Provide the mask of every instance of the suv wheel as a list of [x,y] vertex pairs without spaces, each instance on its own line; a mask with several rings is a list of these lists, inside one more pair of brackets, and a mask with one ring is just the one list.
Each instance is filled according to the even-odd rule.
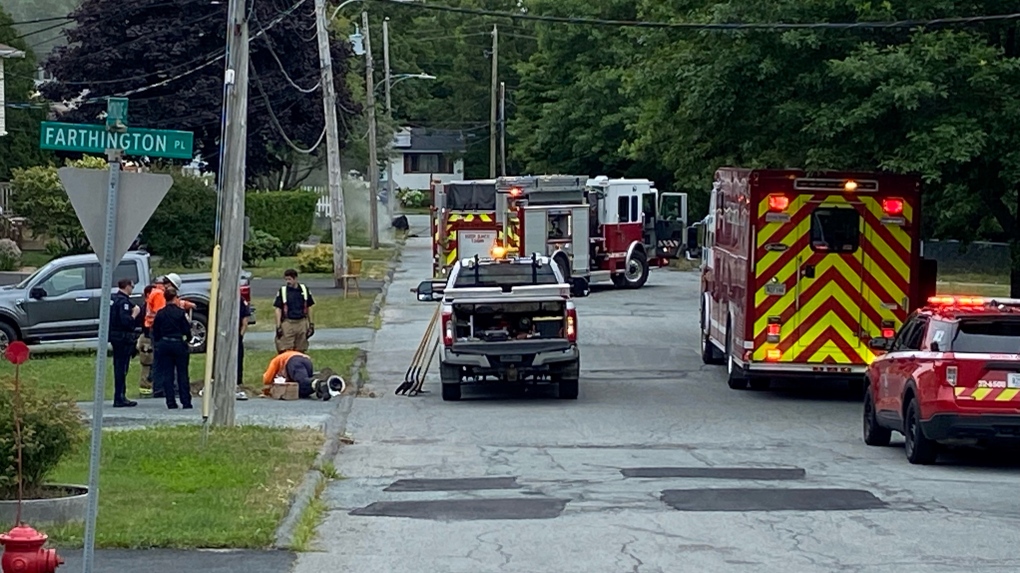
[[876,409],[872,393],[870,388],[865,391],[863,421],[863,438],[866,445],[882,447],[889,445],[891,437],[891,430],[881,427],[878,422]]
[[18,336],[14,328],[4,322],[0,322],[0,352],[5,351],[10,343],[19,340]]
[[905,444],[905,451],[908,461],[913,464],[926,465],[933,464],[938,458],[938,444],[925,436],[920,424],[920,409],[916,399],[912,397],[907,406],[904,426]]

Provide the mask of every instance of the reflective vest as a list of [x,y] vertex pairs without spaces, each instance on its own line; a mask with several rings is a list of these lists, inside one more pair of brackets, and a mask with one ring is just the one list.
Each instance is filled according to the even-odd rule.
[[[287,294],[287,286],[285,285],[281,287],[280,296],[283,306],[283,315],[285,319],[288,313]],[[308,288],[303,284],[299,284],[299,285],[304,303],[304,316],[308,317]]]

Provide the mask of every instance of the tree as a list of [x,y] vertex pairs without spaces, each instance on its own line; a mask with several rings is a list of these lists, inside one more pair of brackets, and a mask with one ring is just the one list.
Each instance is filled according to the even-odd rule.
[[[142,0],[127,4],[114,0],[85,0],[72,14],[77,26],[67,31],[69,45],[57,48],[44,66],[57,79],[43,86],[44,94],[57,101],[72,100],[87,90],[86,103],[67,113],[61,120],[94,123],[105,106],[102,97],[140,90],[131,95],[128,125],[193,131],[197,152],[218,172],[225,34],[226,2],[210,3],[187,0]],[[318,88],[320,65],[314,31],[314,19],[309,6],[285,0],[257,0],[250,4],[250,71],[247,158],[247,176],[252,180],[290,170],[296,161],[289,140],[299,148],[309,148],[319,141],[324,125],[321,92]],[[352,101],[344,81],[351,49],[344,43],[331,44],[338,108],[360,114],[360,107]],[[110,33],[110,23],[116,22],[117,34]]]
[[43,102],[33,101],[31,96],[35,90],[33,80],[36,67],[35,57],[24,39],[17,38],[20,34],[12,27],[13,19],[0,7],[0,44],[5,44],[25,52],[25,57],[4,60],[5,86],[5,100],[9,104],[6,110],[6,127],[8,134],[0,138],[0,180],[9,180],[13,170],[43,163],[52,158],[51,154],[39,149],[39,123],[46,118],[46,110]]

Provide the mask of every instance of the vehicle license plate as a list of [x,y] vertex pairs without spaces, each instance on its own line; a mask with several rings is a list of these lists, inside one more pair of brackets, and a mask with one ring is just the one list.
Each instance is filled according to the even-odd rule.
[[500,359],[504,362],[522,362],[522,355],[505,355]]
[[1015,389],[1020,388],[1020,373],[1009,373],[1007,379],[1007,387],[1011,389]]
[[772,296],[783,296],[786,292],[786,287],[785,283],[767,283],[765,287],[766,294]]

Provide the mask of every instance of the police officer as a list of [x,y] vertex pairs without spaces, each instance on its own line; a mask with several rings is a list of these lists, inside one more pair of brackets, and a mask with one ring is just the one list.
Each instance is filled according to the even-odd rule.
[[130,300],[134,285],[130,279],[125,278],[118,281],[118,289],[112,296],[110,318],[110,331],[109,338],[113,351],[114,383],[115,388],[113,406],[117,408],[137,406],[137,402],[126,399],[126,378],[136,341],[135,334],[141,309]]
[[276,321],[276,337],[275,341],[278,354],[292,349],[301,352],[306,352],[308,348],[308,340],[314,333],[314,323],[312,313],[312,308],[315,303],[313,298],[304,284],[300,284],[297,279],[298,275],[297,271],[293,269],[287,269],[284,274],[286,284],[280,290],[274,302]]
[[236,398],[239,400],[247,400],[249,396],[242,390],[244,365],[243,364],[244,358],[244,338],[251,314],[249,303],[242,297],[240,300],[240,313],[238,357],[237,372],[237,385]]
[[177,304],[178,294],[175,288],[167,287],[164,291],[166,305],[156,313],[152,325],[151,332],[155,352],[154,377],[156,386],[163,389],[168,409],[178,409],[174,393],[174,378],[176,373],[178,393],[183,409],[192,409],[192,404],[188,372],[190,357],[188,342],[191,336],[191,325],[186,311]]

